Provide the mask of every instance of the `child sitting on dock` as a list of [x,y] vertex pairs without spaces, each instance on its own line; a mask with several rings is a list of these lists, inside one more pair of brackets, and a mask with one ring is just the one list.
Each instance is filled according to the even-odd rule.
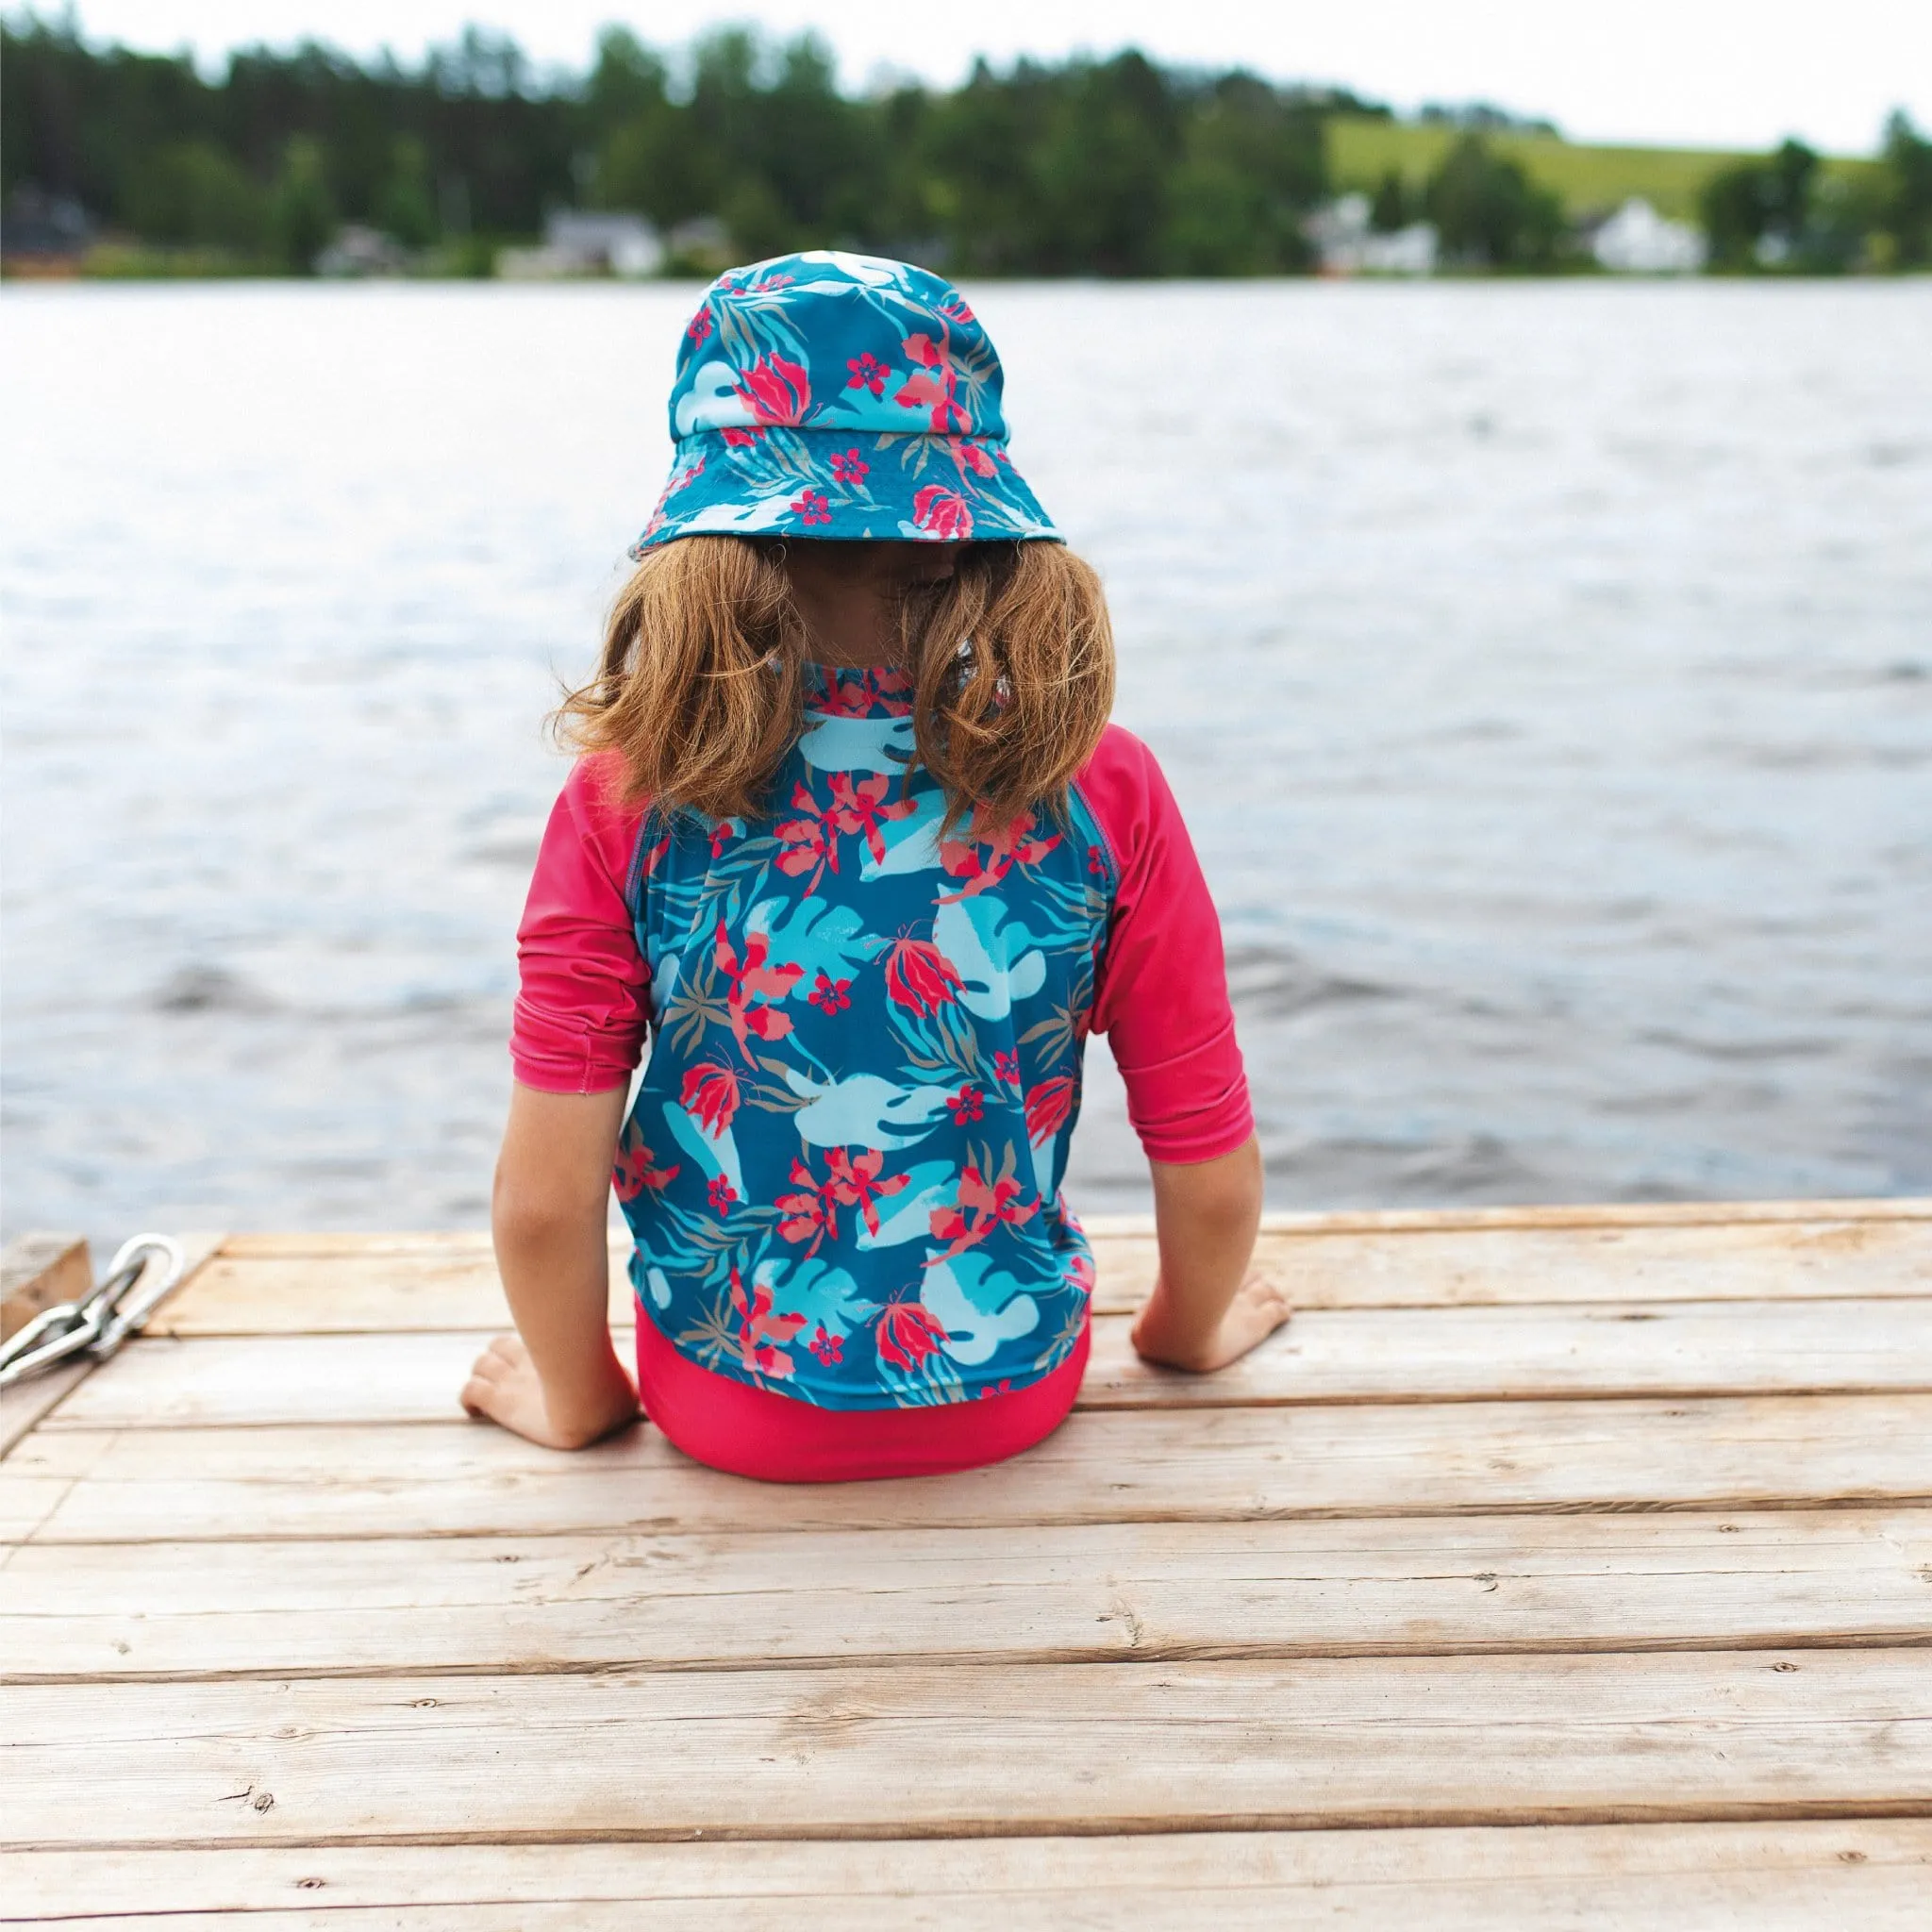
[[[943,1473],[1011,1457],[1053,1431],[1073,1406],[1088,1355],[1092,1254],[1061,1192],[1089,1032],[1108,1033],[1152,1173],[1161,1271],[1132,1334],[1141,1356],[1199,1373],[1233,1362],[1288,1318],[1277,1291],[1249,1273],[1262,1179],[1214,909],[1175,804],[1147,747],[1108,721],[1115,685],[1111,629],[1097,577],[1067,547],[1008,459],[994,348],[956,290],[915,266],[817,252],[726,273],[685,329],[670,409],[677,459],[611,617],[599,673],[563,707],[580,758],[549,821],[521,930],[513,1095],[493,1199],[496,1255],[519,1334],[492,1343],[461,1392],[465,1407],[544,1445],[583,1447],[642,1412],[691,1457],[764,1479],[816,1481]],[[634,1237],[637,1387],[610,1345],[606,1213],[611,1175]],[[649,1060],[626,1118],[626,1089],[649,1035]]]

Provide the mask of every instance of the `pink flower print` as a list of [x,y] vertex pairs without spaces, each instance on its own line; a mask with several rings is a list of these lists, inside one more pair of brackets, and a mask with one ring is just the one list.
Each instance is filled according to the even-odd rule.
[[1062,1075],[1046,1080],[1026,1092],[1024,1106],[1029,1140],[1037,1146],[1044,1143],[1063,1125],[1070,1115],[1074,1095],[1074,1082],[1071,1077]]
[[782,357],[772,355],[761,357],[749,371],[743,373],[733,392],[749,407],[758,424],[791,425],[801,422],[810,400],[809,377],[804,367]]
[[835,669],[830,672],[826,695],[826,708],[832,715],[858,718],[868,716],[872,701],[872,676],[870,673],[857,673]]
[[1017,1051],[997,1051],[994,1056],[994,1066],[996,1074],[1002,1081],[1017,1085],[1021,1077],[1020,1060]]
[[841,452],[834,452],[830,458],[830,466],[835,479],[841,484],[853,487],[861,485],[871,466],[863,460],[858,449],[854,448]]
[[1004,1379],[996,1385],[990,1385],[981,1389],[978,1392],[979,1399],[1012,1393],[1011,1379]]
[[827,1233],[836,1234],[836,1227],[825,1198],[825,1189],[804,1162],[794,1158],[789,1174],[792,1191],[776,1195],[774,1205],[779,1215],[778,1232],[783,1239],[793,1243],[810,1241],[806,1255],[814,1254]]
[[883,863],[887,855],[879,822],[902,819],[917,809],[917,801],[906,797],[888,805],[884,798],[891,781],[883,774],[875,774],[856,781],[850,773],[834,773],[829,781],[833,803],[828,815],[831,824],[841,833],[861,835],[874,862]]
[[832,1336],[820,1323],[808,1343],[811,1352],[823,1364],[833,1365],[842,1361],[842,1339]]
[[870,675],[874,698],[886,715],[900,716],[909,715],[914,686],[911,676],[904,671],[894,668],[878,668]]
[[910,697],[914,689],[912,680],[905,672],[891,668],[880,667],[862,673],[834,671],[830,677],[825,707],[834,716],[867,717],[876,708],[885,716],[903,716],[910,714]]
[[890,372],[889,366],[867,352],[853,359],[848,359],[847,366],[850,373],[846,388],[868,389],[874,398],[882,395],[885,382]]
[[812,892],[826,867],[837,873],[840,869],[835,827],[829,825],[830,808],[822,810],[808,786],[801,781],[793,786],[792,809],[801,815],[776,824],[775,837],[788,848],[774,860],[778,870],[795,878],[808,871],[812,874],[804,890]]
[[938,312],[951,321],[961,325],[972,325],[975,320],[974,312],[963,298],[955,292],[938,306]]
[[956,1125],[965,1125],[980,1121],[984,1111],[984,1095],[980,1089],[967,1085],[949,1096],[946,1101]]
[[817,524],[828,524],[831,520],[828,499],[822,493],[807,490],[789,507],[808,526]]
[[894,1195],[908,1186],[911,1177],[906,1174],[880,1178],[884,1156],[879,1149],[866,1149],[855,1155],[842,1148],[832,1148],[826,1156],[829,1178],[824,1192],[839,1205],[858,1207],[868,1230],[875,1238],[881,1229],[874,1200]]
[[947,439],[946,445],[949,454],[963,475],[969,473],[982,478],[990,478],[997,475],[997,464],[981,443],[956,435]]
[[[987,1239],[1000,1224],[1018,1225],[1030,1219],[1040,1207],[1038,1201],[1022,1202],[1022,1187],[1008,1169],[989,1184],[976,1163],[968,1163],[961,1171],[955,1206],[931,1209],[928,1222],[933,1238],[949,1243],[942,1253],[927,1257],[928,1267],[958,1256]],[[1007,1156],[1009,1163],[1013,1154],[1009,1145]]]
[[701,307],[692,317],[686,330],[687,338],[694,344],[703,342],[711,332],[712,319],[708,304]]
[[716,966],[728,978],[727,1015],[733,1035],[748,1061],[752,1059],[749,1036],[770,1042],[792,1031],[791,1016],[769,1005],[754,1007],[752,1001],[784,1000],[803,974],[803,967],[796,964],[768,965],[769,935],[758,930],[747,934],[742,963],[728,938],[724,919],[720,917],[713,952]]
[[711,1207],[722,1217],[727,1215],[730,1208],[738,1199],[737,1193],[724,1175],[721,1174],[712,1177],[708,1186],[708,1194]]
[[852,1004],[849,992],[852,981],[849,977],[842,977],[835,981],[821,969],[808,996],[809,1002],[830,1016],[849,1008]]
[[949,1334],[921,1303],[902,1300],[889,1305],[881,1313],[878,1327],[877,1347],[880,1357],[891,1365],[914,1373],[941,1346]]
[[915,493],[912,522],[916,526],[940,541],[968,541],[972,535],[974,520],[971,508],[959,495],[938,485],[925,485]]
[[908,374],[893,399],[898,406],[908,408],[929,408],[929,427],[933,433],[943,434],[969,429],[969,418],[956,401],[957,378],[947,348],[922,332],[906,337],[902,344],[905,354],[925,373]]
[[652,1150],[633,1129],[627,1128],[621,1142],[613,1174],[613,1185],[620,1201],[630,1201],[645,1191],[662,1191],[680,1171],[678,1163],[660,1169],[656,1164],[657,1158]]
[[680,1095],[681,1104],[701,1124],[708,1135],[714,1139],[729,1128],[741,1100],[737,1074],[730,1066],[718,1062],[706,1062],[691,1067],[685,1074]]
[[1061,838],[1058,833],[1044,840],[1033,836],[1036,821],[1031,813],[1021,815],[1003,827],[991,830],[974,829],[966,841],[942,841],[941,847],[941,863],[948,875],[967,881],[958,893],[941,896],[940,904],[958,903],[1001,882],[1017,863],[1023,870],[1037,864],[1057,847]]
[[[1083,1294],[1091,1294],[1095,1283],[1095,1269],[1091,1253],[1075,1252],[1068,1256],[1066,1263],[1066,1276],[1071,1285]],[[1066,1217],[1068,1224],[1077,1231],[1080,1227],[1077,1219],[1069,1212]]]
[[805,1326],[805,1317],[795,1313],[773,1315],[773,1293],[768,1286],[757,1284],[748,1299],[739,1269],[734,1265],[730,1271],[732,1309],[741,1317],[740,1357],[747,1369],[780,1380],[791,1376],[795,1365],[782,1351]]
[[714,861],[719,858],[731,839],[738,835],[738,828],[734,821],[725,819],[717,822],[710,838],[710,857]]
[[730,447],[746,447],[755,445],[765,432],[760,428],[749,428],[741,426],[725,426],[722,432],[725,444]]
[[888,994],[897,1004],[924,1016],[931,1016],[941,1006],[954,1003],[964,983],[953,962],[932,942],[902,938],[895,941],[888,955],[885,973]]

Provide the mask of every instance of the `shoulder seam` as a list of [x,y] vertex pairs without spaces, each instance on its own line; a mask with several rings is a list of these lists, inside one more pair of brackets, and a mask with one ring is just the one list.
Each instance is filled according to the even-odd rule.
[[[1069,796],[1076,799],[1099,836],[1111,875],[1109,902],[1117,902],[1124,873],[1122,856],[1116,848],[1114,838],[1102,814],[1088,796],[1082,784],[1083,772],[1069,782]],[[1109,916],[1113,908],[1109,904]]]

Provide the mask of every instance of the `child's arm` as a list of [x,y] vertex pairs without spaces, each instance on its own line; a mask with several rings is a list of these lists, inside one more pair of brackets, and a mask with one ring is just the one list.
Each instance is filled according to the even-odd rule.
[[1132,1345],[1146,1359],[1198,1373],[1213,1372],[1241,1357],[1286,1322],[1291,1310],[1276,1284],[1248,1271],[1262,1207],[1262,1170],[1257,1141],[1253,1137],[1232,1153],[1186,1166],[1151,1160],[1160,1268],[1153,1293],[1133,1325]]
[[460,1395],[464,1407],[546,1447],[583,1448],[635,1417],[637,1395],[611,1345],[608,1324],[607,1219],[611,1170],[627,1091],[623,1086],[593,1094],[547,1092],[518,1084],[514,1090],[493,1189],[492,1225],[498,1265],[519,1334],[498,1338],[477,1361]]

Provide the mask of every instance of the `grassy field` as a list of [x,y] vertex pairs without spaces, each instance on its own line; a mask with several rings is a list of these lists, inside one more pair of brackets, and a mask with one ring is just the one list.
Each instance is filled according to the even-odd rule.
[[[1519,161],[1534,179],[1559,193],[1571,216],[1612,208],[1633,194],[1646,198],[1666,216],[1693,218],[1701,185],[1721,167],[1750,157],[1727,151],[1573,144],[1549,135],[1500,134],[1488,137],[1493,149]],[[1391,168],[1397,171],[1418,188],[1459,133],[1448,126],[1408,125],[1377,119],[1340,118],[1327,122],[1328,156],[1331,176],[1341,190],[1372,190]],[[1852,173],[1874,164],[1857,159],[1831,159],[1826,165],[1830,174]]]

